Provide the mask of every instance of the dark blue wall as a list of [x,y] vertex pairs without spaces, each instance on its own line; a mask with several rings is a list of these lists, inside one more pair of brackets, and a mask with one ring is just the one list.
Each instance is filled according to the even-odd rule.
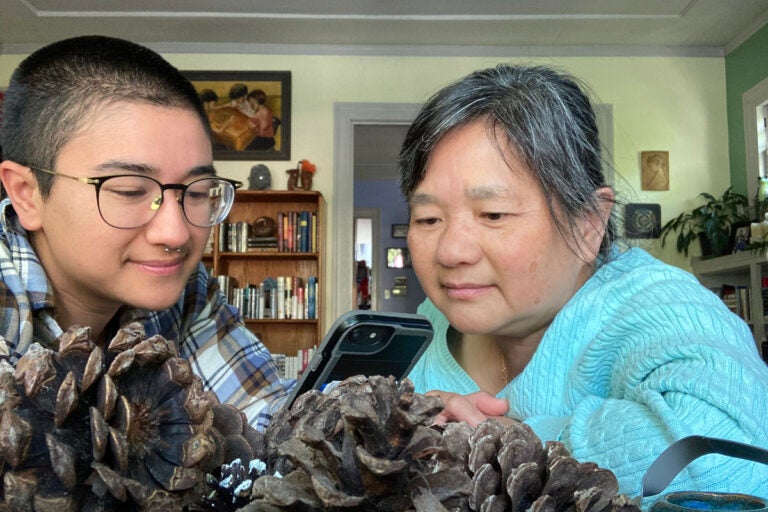
[[[377,257],[377,269],[372,270],[379,276],[378,285],[377,310],[388,312],[398,312],[415,313],[418,305],[424,300],[425,296],[412,268],[400,269],[391,269],[386,267],[386,251],[388,247],[407,247],[406,238],[400,238],[392,239],[391,234],[391,225],[396,224],[408,224],[407,206],[396,181],[362,181],[356,180],[354,188],[354,208],[377,208],[380,212],[380,224],[379,229],[380,239]],[[388,300],[384,300],[384,290],[394,288],[394,277],[407,277],[408,292],[405,297],[390,296]]]

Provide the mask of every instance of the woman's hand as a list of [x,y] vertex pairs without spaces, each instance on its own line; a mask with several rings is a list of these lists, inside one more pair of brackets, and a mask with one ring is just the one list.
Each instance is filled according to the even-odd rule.
[[427,395],[438,396],[444,401],[444,409],[435,417],[434,424],[443,424],[454,421],[464,421],[473,427],[490,418],[494,418],[502,423],[509,424],[515,423],[516,421],[503,415],[510,409],[507,400],[497,398],[484,391],[464,395],[448,392],[435,390],[427,392]]

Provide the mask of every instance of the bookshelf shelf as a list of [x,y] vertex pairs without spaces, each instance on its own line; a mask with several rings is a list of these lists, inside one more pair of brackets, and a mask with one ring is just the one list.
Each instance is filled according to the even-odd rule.
[[766,338],[766,328],[768,321],[766,314],[766,300],[768,296],[768,286],[764,286],[764,282],[768,280],[768,252],[756,252],[746,251],[720,257],[703,259],[695,257],[691,259],[691,266],[695,274],[701,283],[712,289],[720,289],[724,286],[734,287],[737,291],[742,290],[742,304],[746,298],[745,310],[743,316],[752,329],[758,349],[763,355],[764,360],[768,356],[762,348]]
[[316,319],[255,319],[249,318],[244,320],[246,324],[252,324],[256,325],[261,324],[315,324],[319,321]]
[[[256,287],[269,277],[277,281],[278,276],[299,277],[305,284],[312,275],[318,280],[314,319],[287,318],[244,318],[246,326],[255,333],[273,354],[296,355],[297,351],[317,346],[322,335],[322,318],[323,304],[321,291],[324,284],[319,281],[323,275],[323,237],[325,206],[323,195],[316,191],[248,191],[237,191],[232,210],[224,223],[214,228],[212,249],[202,257],[214,276],[228,276],[233,284],[241,289],[250,286]],[[288,252],[268,249],[246,250],[244,246],[242,251],[222,250],[231,240],[227,231],[229,225],[239,223],[253,224],[258,217],[270,217],[278,221],[278,214],[288,212],[307,212],[316,220],[310,241],[314,240],[314,246],[303,247],[307,252]]]
[[235,259],[285,259],[289,260],[312,259],[316,259],[320,256],[316,253],[286,253],[262,251],[260,252],[222,252],[218,254],[220,258],[225,257]]

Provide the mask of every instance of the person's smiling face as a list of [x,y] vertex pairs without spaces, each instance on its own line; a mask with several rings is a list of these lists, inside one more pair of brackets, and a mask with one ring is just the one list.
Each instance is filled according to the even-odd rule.
[[[408,241],[414,268],[427,295],[459,331],[466,333],[482,333],[520,338],[541,336],[557,313],[589,276],[591,267],[576,255],[556,227],[540,185],[517,155],[507,155],[505,159],[488,135],[485,120],[452,129],[438,142],[427,163],[425,177],[414,190],[409,201],[411,213]],[[590,230],[590,223],[579,221],[579,230]]]
[[[99,214],[94,186],[57,176],[49,196],[40,205],[40,224],[33,236],[33,242],[55,291],[57,301],[67,301],[89,310],[111,310],[126,305],[154,310],[166,308],[177,301],[189,276],[197,266],[211,229],[192,226],[185,220],[180,204],[175,199],[177,191],[165,191],[163,204],[149,223],[134,229],[118,229],[106,224]],[[119,102],[107,108],[92,119],[60,150],[54,171],[78,177],[96,177],[117,174],[138,174],[150,176],[162,183],[187,183],[198,177],[209,176],[213,170],[210,141],[198,116],[190,110],[137,103]],[[164,252],[165,246],[182,251]]]

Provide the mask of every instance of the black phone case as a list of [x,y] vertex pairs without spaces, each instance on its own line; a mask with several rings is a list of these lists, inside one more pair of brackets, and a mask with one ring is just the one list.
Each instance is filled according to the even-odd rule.
[[302,374],[289,398],[286,406],[290,407],[298,396],[312,389],[321,389],[330,382],[343,380],[354,375],[391,375],[399,380],[407,375],[432,340],[433,330],[430,322],[421,315],[402,313],[389,313],[360,310],[348,312],[340,316],[329,330],[307,367]]

